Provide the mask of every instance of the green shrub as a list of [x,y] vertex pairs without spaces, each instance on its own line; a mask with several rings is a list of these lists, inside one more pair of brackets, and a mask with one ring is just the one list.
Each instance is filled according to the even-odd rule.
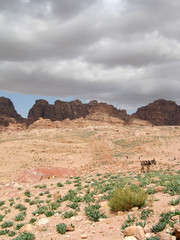
[[30,198],[31,196],[30,191],[28,191],[24,192],[24,194],[25,196]]
[[57,187],[63,187],[63,184],[59,182],[57,183]]
[[35,235],[31,233],[26,232],[21,234],[20,235],[13,239],[14,240],[34,240],[35,239]]
[[172,217],[175,216],[180,216],[180,211],[178,210],[174,211],[176,212],[172,212],[170,211],[166,213],[163,213],[162,212],[161,217],[159,221],[156,225],[152,226],[151,231],[155,233],[159,232],[165,229],[166,225],[169,224],[171,228],[172,226],[172,229],[175,222],[176,221],[172,220]]
[[56,229],[58,233],[63,234],[65,234],[67,230],[67,225],[63,223],[59,223],[61,224],[56,225]]
[[9,235],[11,237],[16,235],[16,232],[12,231],[9,231],[8,233],[8,237]]
[[144,240],[161,240],[159,237],[153,236],[151,238],[147,238]]
[[156,225],[152,226],[151,231],[156,234],[157,233],[164,230],[167,224],[166,222],[158,222]]
[[147,210],[143,209],[145,210],[142,210],[140,217],[140,219],[145,220],[149,217],[152,212],[153,214],[153,210],[149,209]]
[[19,230],[23,225],[24,227],[24,223],[18,223],[15,228],[15,230]]
[[0,201],[0,206],[3,206],[5,203],[5,201]]
[[172,199],[170,202],[170,204],[174,206],[179,204],[180,202],[180,197],[176,198],[178,199]]
[[36,218],[32,218],[29,220],[29,224],[32,224],[36,222],[38,220]]
[[23,200],[26,202],[30,202],[30,200],[31,199],[27,198]]
[[60,203],[56,202],[51,202],[53,203],[50,203],[48,207],[52,210],[56,210],[60,207]]
[[67,207],[69,207],[73,209],[79,210],[79,206],[77,202],[75,202],[71,204],[67,204]]
[[107,216],[106,217],[105,213],[100,214],[100,212],[98,210],[101,206],[97,204],[93,205],[89,205],[88,207],[85,207],[85,212],[87,217],[88,216],[91,221],[95,222],[99,221],[100,218],[106,218]]
[[54,210],[50,210],[45,212],[44,213],[46,217],[50,217],[54,215],[55,213],[55,211]]
[[0,226],[3,228],[7,228],[13,226],[13,222],[11,221],[7,221],[5,222]]
[[0,222],[3,220],[4,216],[0,214]]
[[26,216],[26,213],[27,212],[23,211],[21,212],[15,216],[14,220],[19,221],[23,221],[24,220]]
[[139,188],[133,188],[128,187],[124,188],[119,188],[115,190],[112,194],[112,196],[109,201],[109,205],[112,210],[115,211],[127,211],[134,207],[140,207],[144,206],[145,202],[147,198],[147,195],[144,190],[142,190]]
[[172,181],[168,182],[166,186],[165,187],[164,192],[167,193],[168,193],[172,196],[176,194],[179,195],[180,193],[180,181],[176,180],[174,181]]
[[24,205],[20,204],[18,204],[13,207],[16,209],[20,209],[18,210],[23,211],[27,209]]
[[46,184],[41,184],[43,185],[39,185],[40,190],[41,189],[43,189],[47,188],[47,185]]
[[73,215],[74,217],[76,213],[72,211],[66,211],[63,215],[62,213],[63,218],[71,218]]
[[143,221],[138,221],[137,223],[136,221],[136,226],[142,226],[140,227],[145,228],[146,224],[146,221],[142,222]]
[[4,230],[0,230],[0,235],[5,235],[10,231],[6,229]]

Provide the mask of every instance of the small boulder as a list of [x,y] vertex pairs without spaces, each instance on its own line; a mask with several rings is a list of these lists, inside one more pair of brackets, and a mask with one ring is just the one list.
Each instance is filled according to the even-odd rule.
[[71,226],[67,226],[66,230],[69,231],[74,231],[75,229],[75,228]]
[[177,239],[180,239],[180,221],[178,224],[177,222],[174,226],[174,232]]
[[87,239],[88,238],[87,234],[81,234],[80,238],[81,236],[81,239]]
[[162,192],[164,188],[164,186],[157,186],[154,188],[155,192]]
[[159,237],[160,239],[167,240],[171,240],[171,236],[168,234],[166,234],[163,230],[162,232],[158,232],[156,235],[156,237]]
[[33,233],[34,232],[33,228],[31,224],[28,224],[24,225],[24,226],[20,228],[20,232],[22,233],[26,232]]
[[41,218],[38,222],[38,226],[44,225],[48,223],[49,221],[49,219],[47,218]]
[[136,228],[136,232],[135,236],[136,236],[138,240],[143,240],[145,237],[144,229],[140,226],[137,226]]
[[61,195],[60,193],[54,193],[53,196],[53,200],[55,201],[62,196]]
[[139,240],[143,240],[145,237],[144,229],[140,226],[131,226],[126,228],[125,228],[124,232],[124,236],[133,236],[137,238]]
[[125,240],[137,240],[137,238],[133,236],[128,236],[123,239]]
[[130,226],[126,228],[125,228],[124,232],[124,236],[135,236],[136,232],[136,226]]

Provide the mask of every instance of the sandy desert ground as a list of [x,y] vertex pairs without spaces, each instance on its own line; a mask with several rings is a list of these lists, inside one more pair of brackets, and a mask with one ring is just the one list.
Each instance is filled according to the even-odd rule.
[[180,127],[172,126],[156,126],[152,127],[148,126],[123,126],[120,124],[103,123],[87,121],[81,121],[75,120],[70,123],[65,121],[59,128],[43,129],[30,129],[19,131],[12,130],[3,132],[0,132],[0,157],[1,161],[0,178],[0,182],[6,182],[14,179],[15,176],[24,169],[35,167],[59,167],[75,169],[79,173],[84,174],[92,172],[115,172],[129,172],[133,171],[140,172],[140,160],[150,160],[155,158],[157,162],[156,170],[161,169],[180,169]]
[[[3,217],[3,211],[6,211],[3,221],[13,220],[17,210],[13,206],[18,203],[27,205],[25,192],[30,191],[33,198],[37,200],[42,194],[42,201],[47,191],[53,198],[58,192],[56,186],[59,181],[64,185],[60,192],[61,196],[65,195],[71,188],[75,189],[74,183],[78,183],[79,189],[81,196],[85,193],[85,183],[89,184],[95,179],[101,183],[103,178],[107,176],[115,176],[110,179],[111,183],[120,176],[130,182],[135,180],[136,185],[138,177],[143,181],[147,177],[149,182],[144,186],[146,190],[158,185],[158,179],[156,175],[162,180],[164,172],[175,178],[179,175],[180,165],[180,126],[152,126],[125,126],[119,123],[113,123],[84,120],[76,120],[74,121],[64,121],[56,128],[51,126],[44,129],[41,128],[41,123],[37,128],[30,127],[29,129],[19,130],[12,128],[8,130],[0,132],[0,159],[1,163],[0,174],[0,203],[5,202],[5,207],[1,206],[0,213]],[[115,214],[110,211],[107,200],[100,201],[101,207],[101,211],[105,212],[108,218],[98,222],[91,222],[84,213],[85,203],[79,204],[80,210],[76,216],[66,219],[56,213],[45,225],[40,225],[39,221],[44,217],[47,221],[47,217],[39,215],[36,216],[36,222],[26,230],[35,234],[36,239],[55,240],[61,239],[118,240],[125,239],[121,227],[128,215],[139,217],[141,213],[141,209],[136,209],[129,212]],[[75,178],[55,179],[43,179],[36,188],[34,185],[12,183],[13,179],[25,169],[37,168],[38,167],[54,167],[74,169],[77,175]],[[150,228],[157,222],[162,212],[170,211],[173,207],[168,203],[177,196],[172,196],[162,191],[162,187],[154,193],[153,199],[145,209],[151,209],[154,213],[147,222],[146,236],[151,236]],[[151,175],[141,174],[141,167],[140,162],[143,160],[151,160],[156,158],[157,166],[151,166]],[[64,235],[58,234],[56,230],[56,225],[61,222],[75,226],[75,230]],[[24,224],[27,225],[28,221],[33,217],[31,212],[35,211],[35,205],[27,207],[27,218]],[[60,208],[62,213],[70,210],[63,202]],[[13,201],[14,198],[16,203],[12,204],[11,210],[8,210],[7,203]],[[8,233],[0,238],[2,240],[15,238],[7,235]],[[168,235],[160,239],[167,240],[176,239]],[[174,209],[180,210],[180,203]],[[46,189],[42,189],[43,184],[47,185]],[[99,194],[96,198],[101,198],[103,194]],[[1,223],[0,232],[4,230]],[[15,226],[15,222],[13,227],[10,228],[12,232]]]

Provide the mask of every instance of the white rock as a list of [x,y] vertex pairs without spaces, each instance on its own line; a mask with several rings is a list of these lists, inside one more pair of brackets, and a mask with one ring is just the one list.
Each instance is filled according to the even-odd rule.
[[87,239],[88,235],[87,237],[87,234],[81,234],[81,239]]
[[48,223],[49,221],[49,219],[45,218],[41,218],[38,222],[39,227],[40,225],[44,225]]
[[147,238],[151,238],[151,234],[150,233],[146,233],[145,236]]
[[75,220],[78,222],[83,220],[83,217],[82,216],[78,216],[74,218],[76,219]]
[[133,236],[128,236],[123,239],[125,240],[137,240],[137,238]]

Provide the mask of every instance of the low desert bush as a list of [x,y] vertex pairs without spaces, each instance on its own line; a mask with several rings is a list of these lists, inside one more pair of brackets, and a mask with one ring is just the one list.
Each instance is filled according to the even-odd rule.
[[147,198],[147,195],[144,190],[142,190],[139,188],[132,188],[128,187],[124,188],[119,188],[113,191],[112,196],[109,201],[109,204],[110,208],[114,211],[127,211],[134,207],[139,207],[139,208],[145,205],[145,202]]
[[13,239],[14,240],[34,240],[35,239],[35,235],[31,233],[25,232],[26,233],[21,233],[20,235]]
[[159,237],[153,236],[150,238],[146,238],[146,240],[161,240]]
[[61,224],[56,225],[56,229],[58,233],[63,234],[65,234],[67,230],[67,225],[63,223],[59,223]]
[[99,221],[100,218],[107,218],[107,217],[104,212],[102,213],[100,213],[98,209],[101,207],[99,204],[94,204],[96,205],[90,205],[86,207],[85,208],[85,213],[87,217],[88,215],[88,217],[91,221],[95,222]]

